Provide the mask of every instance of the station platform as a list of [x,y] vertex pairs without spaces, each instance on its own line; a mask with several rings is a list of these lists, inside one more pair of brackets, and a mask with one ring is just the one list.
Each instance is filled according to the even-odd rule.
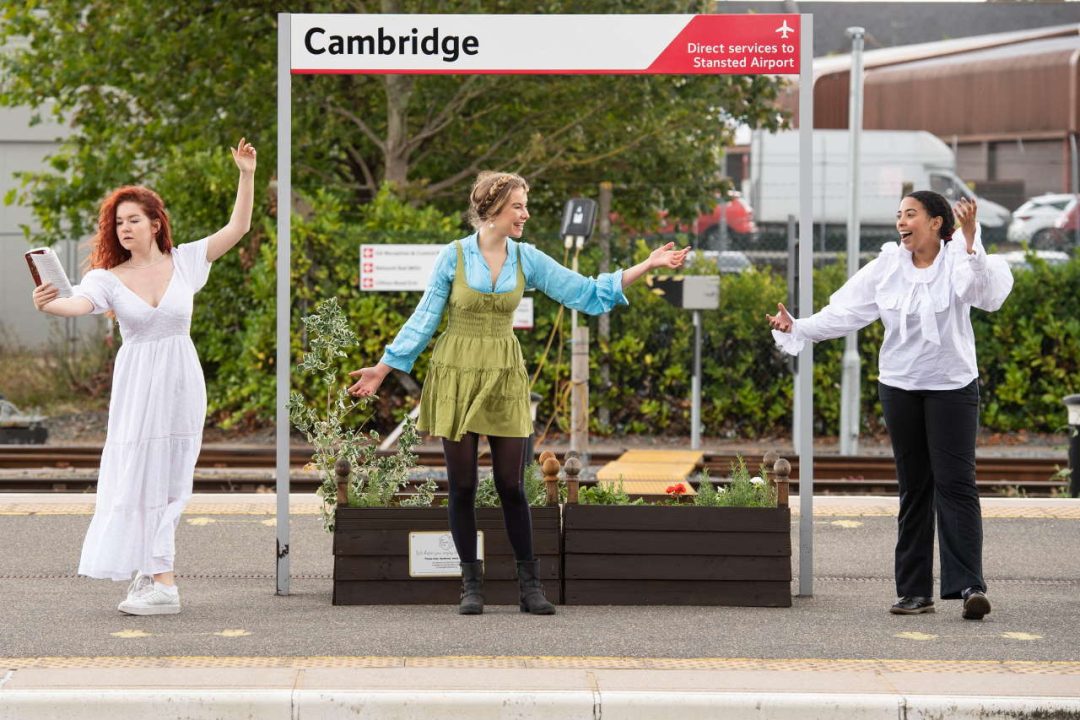
[[[196,495],[182,518],[177,550],[183,612],[176,616],[130,617],[115,610],[127,586],[75,576],[80,547],[92,510],[93,495],[0,495],[0,720],[58,718],[435,718],[937,718],[1080,718],[1080,583],[1080,500],[983,498],[985,568],[993,610],[982,622],[961,620],[959,601],[938,601],[935,615],[890,616],[896,498],[815,497],[812,596],[795,596],[792,608],[560,606],[554,617],[532,617],[509,606],[490,606],[482,617],[459,617],[454,606],[332,606],[331,538],[322,528],[316,497],[300,494],[290,499],[290,594],[275,595],[275,501],[274,495]],[[799,588],[798,499],[793,499],[793,594]]]

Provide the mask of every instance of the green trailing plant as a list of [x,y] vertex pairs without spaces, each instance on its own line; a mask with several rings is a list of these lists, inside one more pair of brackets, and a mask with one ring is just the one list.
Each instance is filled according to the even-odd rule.
[[642,498],[631,500],[620,479],[617,483],[606,483],[579,487],[579,504],[606,505],[644,505],[646,501]]
[[434,479],[429,477],[423,483],[416,487],[414,494],[403,500],[399,503],[403,507],[430,507],[434,505],[435,495],[438,488],[438,484]]
[[721,505],[720,498],[721,494],[716,487],[707,470],[699,474],[697,493],[693,499],[694,506],[704,506],[708,507]]
[[730,480],[722,493],[718,491],[719,505],[727,507],[776,507],[776,494],[775,487],[769,479],[767,472],[762,468],[759,476],[751,477],[744,460],[741,456],[736,456],[736,460],[732,463]]
[[288,407],[291,424],[303,433],[313,448],[312,464],[319,473],[321,483],[316,492],[323,499],[322,512],[325,528],[332,532],[337,501],[337,477],[334,469],[338,460],[346,460],[351,468],[348,478],[348,505],[363,507],[386,507],[392,503],[395,495],[408,482],[409,470],[415,465],[416,455],[412,452],[418,441],[414,423],[407,419],[399,440],[397,453],[386,456],[378,455],[379,434],[373,430],[366,432],[362,429],[369,416],[372,398],[356,399],[349,395],[338,369],[338,363],[356,343],[357,339],[335,297],[318,304],[314,313],[303,318],[309,348],[298,367],[303,373],[314,376],[326,389],[318,410],[309,405],[303,394],[296,392],[291,393]]
[[[538,463],[531,463],[524,469],[524,490],[526,499],[531,507],[541,507],[547,504],[546,489]],[[474,505],[479,508],[493,508],[501,506],[493,476],[489,471],[479,481]],[[560,484],[560,490],[564,489]]]

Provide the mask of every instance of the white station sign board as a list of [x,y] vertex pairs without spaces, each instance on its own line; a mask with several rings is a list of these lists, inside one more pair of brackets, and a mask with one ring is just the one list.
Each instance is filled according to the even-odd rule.
[[622,15],[540,15],[388,14],[382,15],[292,14],[290,66],[293,74],[388,73],[457,74],[465,73],[568,74],[797,74],[800,69],[800,17],[796,14],[700,15],[675,14]]

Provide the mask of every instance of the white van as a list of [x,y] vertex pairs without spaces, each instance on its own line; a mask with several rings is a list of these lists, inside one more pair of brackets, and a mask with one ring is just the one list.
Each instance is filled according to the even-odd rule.
[[[954,203],[964,196],[978,201],[978,218],[987,242],[1003,239],[1012,214],[1005,208],[984,198],[978,198],[955,173],[955,158],[952,149],[931,133],[920,131],[867,131],[862,132],[861,145],[859,213],[865,250],[868,235],[875,241],[881,237],[895,240],[895,213],[903,195],[914,190],[929,189],[940,193]],[[799,134],[797,130],[772,134],[755,133],[750,150],[750,176],[744,188],[763,234],[786,224],[789,215],[799,216]],[[845,130],[815,130],[813,134],[813,212],[815,224],[824,223],[846,231],[849,205],[848,194],[848,174],[849,133]]]

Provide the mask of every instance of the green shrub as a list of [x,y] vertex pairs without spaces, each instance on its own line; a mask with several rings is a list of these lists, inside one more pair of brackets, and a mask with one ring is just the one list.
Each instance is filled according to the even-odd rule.
[[[1066,418],[1059,398],[1080,388],[1080,321],[1064,304],[1080,295],[1080,258],[1054,268],[1033,259],[1033,269],[1014,272],[1016,287],[1000,312],[971,311],[979,359],[984,428],[994,431],[1058,431]],[[349,371],[376,362],[419,301],[420,293],[365,293],[358,290],[358,247],[361,242],[448,242],[465,234],[457,218],[412,206],[385,190],[372,203],[352,210],[340,196],[324,192],[303,201],[311,208],[293,224],[293,327],[323,297],[336,297],[358,338],[355,349],[333,361],[342,386]],[[610,340],[599,339],[596,318],[579,317],[590,326],[590,397],[593,433],[689,435],[693,329],[691,312],[674,308],[639,282],[626,291],[630,304],[610,314]],[[720,309],[703,313],[702,419],[706,435],[737,437],[780,435],[790,431],[793,391],[789,357],[776,349],[763,316],[788,295],[782,274],[767,268],[721,277]],[[244,248],[217,264],[211,284],[200,294],[193,332],[206,368],[211,413],[222,426],[271,421],[273,416],[275,343],[274,326],[274,229],[268,221]],[[569,320],[554,301],[536,293],[534,329],[517,333],[530,375],[544,362],[533,389],[542,395],[538,418],[555,417],[554,428],[568,430]],[[838,433],[843,338],[815,345],[813,432],[822,436]],[[410,377],[394,372],[388,377],[370,423],[379,430],[390,429],[415,405],[428,365],[430,348],[421,355]],[[862,432],[879,432],[883,427],[877,392],[877,354],[884,333],[880,321],[860,331]],[[642,260],[655,245],[616,234],[611,243],[611,267],[625,267]],[[814,270],[815,308],[820,309],[845,279],[844,262]],[[581,273],[594,275],[599,264],[600,248],[591,243],[580,256]],[[560,262],[565,257],[557,238],[537,235],[527,238]],[[294,371],[292,386],[307,397],[315,390],[315,379]],[[293,332],[291,354],[296,364],[309,341],[302,329]],[[685,274],[716,274],[715,265],[701,261]],[[610,366],[610,384],[600,385],[600,363]],[[606,407],[611,421],[601,427],[595,410]],[[561,327],[562,332],[545,352],[552,334]]]

